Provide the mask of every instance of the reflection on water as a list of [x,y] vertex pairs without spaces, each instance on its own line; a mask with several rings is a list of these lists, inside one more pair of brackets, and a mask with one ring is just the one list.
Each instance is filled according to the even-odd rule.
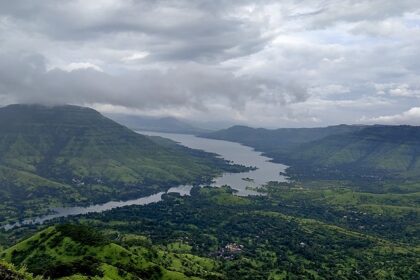
[[[237,143],[226,141],[201,138],[191,135],[150,132],[139,132],[143,134],[168,138],[190,148],[203,150],[208,152],[215,153],[227,160],[241,165],[257,167],[257,169],[241,173],[226,173],[214,180],[213,186],[219,187],[227,184],[237,191],[237,195],[258,195],[247,187],[256,187],[271,181],[286,181],[286,178],[279,174],[286,169],[285,165],[270,162],[270,158],[263,156],[251,148]],[[53,208],[54,214],[24,220],[24,221],[6,225],[3,228],[7,230],[24,225],[35,224],[40,224],[51,219],[91,213],[96,213],[120,207],[135,205],[144,205],[160,201],[164,192],[160,192],[149,196],[126,201],[111,201],[103,204],[99,204],[86,207],[77,207]],[[170,188],[166,193],[178,193],[183,196],[189,195],[192,188],[189,184]]]
[[258,193],[246,188],[260,186],[270,181],[278,181],[280,182],[288,180],[279,172],[283,172],[287,166],[280,164],[271,162],[269,158],[256,151],[252,148],[237,143],[227,141],[201,138],[191,135],[166,133],[148,132],[141,131],[140,133],[153,136],[159,136],[168,138],[190,148],[203,150],[208,152],[215,153],[227,160],[239,164],[247,166],[254,166],[258,169],[240,173],[226,173],[215,179],[214,186],[228,185],[238,191],[237,195],[254,195]]

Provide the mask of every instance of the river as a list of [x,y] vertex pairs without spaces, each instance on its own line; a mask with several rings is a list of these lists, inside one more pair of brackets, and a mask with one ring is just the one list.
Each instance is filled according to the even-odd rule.
[[167,133],[147,132],[141,131],[140,133],[152,136],[158,136],[170,139],[190,148],[203,150],[207,152],[214,153],[229,161],[246,166],[254,166],[258,169],[240,173],[225,173],[220,177],[215,179],[215,183],[213,185],[218,187],[224,185],[228,185],[238,191],[237,195],[251,195],[257,193],[246,188],[248,187],[256,187],[271,181],[286,181],[286,178],[279,173],[284,171],[287,166],[280,164],[271,162],[269,158],[264,156],[250,147],[233,142],[203,138],[198,137],[191,135]]
[[[234,163],[249,166],[257,167],[257,169],[246,172],[238,173],[225,173],[214,180],[213,186],[217,187],[228,185],[237,191],[237,195],[245,196],[250,195],[259,195],[255,192],[251,188],[260,186],[270,181],[287,181],[286,177],[279,174],[285,170],[287,166],[280,164],[271,162],[269,158],[256,151],[252,148],[236,143],[227,141],[202,138],[191,135],[140,131],[139,133],[152,136],[158,136],[170,139],[190,148],[203,150],[207,152],[214,153],[225,159]],[[99,212],[125,206],[136,205],[143,205],[160,201],[164,192],[160,192],[149,196],[125,201],[112,201],[102,204],[93,205],[85,207],[73,207],[57,208],[51,209],[56,213],[40,217],[27,219],[21,222],[5,225],[3,228],[7,230],[24,225],[35,224],[41,224],[46,221],[56,218]],[[189,195],[192,186],[188,185],[171,187],[167,192],[170,193],[178,193],[181,195]]]

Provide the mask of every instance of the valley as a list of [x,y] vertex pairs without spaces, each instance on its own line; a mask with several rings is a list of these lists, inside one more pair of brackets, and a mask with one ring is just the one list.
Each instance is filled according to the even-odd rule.
[[[291,166],[276,163],[251,147],[228,141],[202,138],[191,135],[141,131],[117,135],[145,141],[136,152],[136,162],[143,162],[150,154],[150,146],[157,152],[153,159],[159,169],[161,157],[167,165],[162,170],[178,176],[197,176],[201,179],[174,180],[160,174],[150,189],[148,183],[130,187],[141,191],[118,193],[127,187],[122,180],[108,186],[123,189],[114,191],[112,197],[102,192],[103,188],[96,188],[94,196],[85,196],[87,204],[98,202],[96,195],[112,201],[97,205],[56,208],[57,213],[21,221],[18,227],[11,226],[0,232],[0,267],[19,275],[18,269],[25,267],[24,275],[64,280],[112,279],[285,279],[415,279],[419,277],[420,231],[419,217],[420,185],[414,178],[403,180],[392,177],[371,177],[367,179],[333,176],[327,178],[316,173],[312,177],[302,176],[313,171],[305,167],[310,161],[289,161]],[[296,149],[289,145],[297,145],[301,151],[313,141],[317,143],[356,128],[316,129],[313,137],[289,131],[290,140],[298,143],[284,145],[274,139],[269,142],[284,151]],[[79,181],[72,184],[56,175],[41,174],[49,180],[54,180],[85,195],[84,187],[89,188],[88,174]],[[107,148],[114,147],[115,151],[107,156],[119,158],[119,164],[132,164],[127,159],[128,153],[118,156],[121,150],[111,142]],[[5,157],[4,164],[17,170],[26,170],[21,166]],[[111,130],[103,126],[98,135],[109,139]],[[29,148],[21,152],[19,147],[14,153],[28,154]],[[61,199],[57,204],[75,206]],[[44,197],[44,207],[52,206]],[[96,172],[89,166],[84,166],[88,172]],[[74,135],[74,141],[86,135]],[[118,129],[126,131],[124,127],[113,124]],[[27,141],[23,146],[34,148]],[[253,134],[244,133],[241,139]],[[89,141],[102,139],[95,136]],[[38,162],[26,158],[26,162]],[[21,201],[27,204],[31,198]],[[305,173],[294,172],[297,168]]]
[[336,0],[241,1],[187,0],[40,0],[0,1],[0,280],[420,280],[420,1]]
[[14,105],[0,109],[0,182],[2,186],[0,190],[0,199],[5,202],[0,205],[0,223],[4,224],[14,220],[48,213],[50,208],[68,206],[86,206],[90,204],[104,203],[111,200],[126,200],[165,191],[174,186],[189,184],[193,185],[209,182],[216,176],[226,171],[247,171],[248,167],[230,164],[212,154],[186,148],[167,140],[151,138],[138,134],[104,117],[94,110],[75,106],[48,107],[35,105]]

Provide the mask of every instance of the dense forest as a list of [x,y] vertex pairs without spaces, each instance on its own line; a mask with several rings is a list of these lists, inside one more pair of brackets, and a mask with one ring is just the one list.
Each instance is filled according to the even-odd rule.
[[[130,270],[130,262],[141,257],[141,264],[152,263],[157,269],[152,279],[165,279],[165,273],[181,273],[185,279],[268,279],[351,279],[417,279],[419,275],[419,242],[420,230],[418,222],[418,194],[391,197],[354,191],[343,187],[320,189],[310,188],[288,183],[272,183],[259,190],[264,195],[251,197],[238,197],[230,187],[216,188],[194,188],[190,197],[181,197],[176,194],[166,195],[163,202],[141,206],[134,206],[63,220],[64,225],[46,229],[4,251],[2,257],[18,266],[25,265],[30,272],[57,278],[89,271],[90,275],[104,276],[110,271],[106,267],[113,266],[112,270],[137,276],[150,272]],[[3,240],[28,236],[45,226],[17,230],[4,233]],[[107,258],[108,246],[118,246],[128,251],[118,259]],[[82,268],[86,253],[92,257],[90,268]],[[58,268],[66,273],[54,275]],[[80,245],[65,245],[70,240]],[[57,233],[61,231],[60,238],[54,237]]]

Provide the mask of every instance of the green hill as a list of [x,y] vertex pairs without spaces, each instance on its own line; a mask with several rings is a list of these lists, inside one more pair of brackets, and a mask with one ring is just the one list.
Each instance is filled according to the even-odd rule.
[[[85,280],[90,279],[116,280],[129,279],[212,279],[216,280],[241,279],[346,279],[418,279],[419,236],[417,194],[404,195],[364,193],[342,188],[317,189],[300,187],[294,183],[271,183],[260,190],[267,195],[246,197],[235,196],[231,188],[193,187],[190,197],[168,193],[160,203],[124,207],[101,213],[93,213],[82,218],[76,217],[66,219],[67,224],[37,227],[40,231],[34,234],[35,228],[21,228],[5,233],[8,238],[1,243],[9,248],[0,252],[0,258],[20,268],[25,267],[29,272],[57,279]],[[23,235],[32,237],[16,242],[10,242]]]
[[355,175],[369,177],[373,177],[415,178],[420,176],[420,127],[410,126],[370,126],[356,132],[329,136],[322,139],[301,145],[285,154],[286,161],[295,166],[305,166],[322,174],[338,173],[342,174],[346,173],[350,176]]
[[382,125],[368,126],[358,126],[340,125],[322,128],[297,128],[270,130],[236,126],[225,130],[203,135],[205,137],[233,141],[247,145],[265,153],[276,161],[290,165],[289,173],[301,177],[340,179],[347,178],[381,178],[385,177],[394,178],[412,178],[420,176],[420,127],[412,126],[386,126]]
[[0,221],[13,217],[35,214],[49,207],[65,204],[79,204],[105,201],[111,199],[124,199],[165,189],[178,184],[190,184],[209,180],[224,170],[235,168],[223,160],[206,153],[181,147],[173,142],[164,144],[157,139],[140,135],[88,108],[73,106],[48,107],[37,105],[12,105],[0,109],[0,192],[0,199],[5,202],[0,207]]
[[[59,225],[54,227],[50,227],[21,242],[1,253],[1,257],[8,262],[20,267],[24,266],[29,272],[53,279],[71,279],[78,280],[95,278],[96,279],[130,280],[147,279],[201,279],[197,277],[191,278],[179,272],[169,270],[160,265],[152,262],[153,258],[159,258],[160,253],[158,249],[147,245],[139,236],[136,243],[131,239],[131,246],[123,246],[109,241],[104,235],[89,227],[81,225]],[[165,255],[170,256],[166,251]]]
[[[399,198],[393,196],[371,195],[347,190],[331,189],[319,192],[313,189],[301,190],[292,185],[288,187],[275,184],[267,187],[266,196],[252,197],[237,197],[229,187],[215,188],[193,188],[190,196],[182,197],[176,194],[167,194],[162,202],[141,206],[125,207],[87,216],[82,219],[72,218],[68,220],[93,225],[97,233],[102,231],[121,247],[145,261],[158,265],[162,269],[204,279],[318,279],[379,279],[418,279],[418,230],[414,196],[399,199],[399,205],[411,205],[413,209],[378,215],[377,209],[366,209],[367,204],[377,203],[377,207],[394,205]],[[30,248],[26,241],[6,250],[6,260],[18,265],[23,258],[39,251],[37,243]],[[107,245],[95,245],[87,254],[97,256],[106,255]],[[46,253],[56,259],[68,259],[67,254],[56,256],[63,249],[44,249]],[[10,257],[14,249],[18,251],[14,260]],[[25,259],[24,264],[32,271],[29,261]],[[124,265],[119,267],[124,270],[130,272]],[[47,240],[42,242],[51,248]],[[367,201],[361,196],[370,196]],[[127,260],[117,255],[117,259]],[[106,264],[114,266],[112,262]]]

